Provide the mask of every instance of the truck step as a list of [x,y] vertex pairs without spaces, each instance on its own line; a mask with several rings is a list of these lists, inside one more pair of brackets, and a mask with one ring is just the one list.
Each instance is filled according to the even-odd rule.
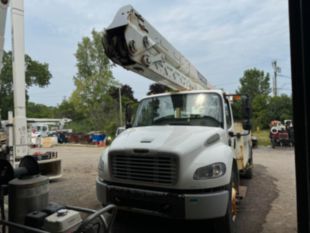
[[246,197],[247,190],[247,186],[239,186],[239,188],[238,199],[242,199]]

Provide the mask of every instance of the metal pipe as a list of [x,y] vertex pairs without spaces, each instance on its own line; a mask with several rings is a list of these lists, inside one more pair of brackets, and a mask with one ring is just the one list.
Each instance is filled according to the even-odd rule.
[[[83,232],[83,228],[93,221],[95,219],[104,213],[109,211],[112,210],[112,217],[110,221],[110,226],[113,224],[117,211],[117,207],[115,205],[111,204],[97,211],[91,215],[86,218],[82,223],[76,232]],[[107,232],[110,232],[110,227],[109,227],[106,224],[105,226]]]
[[20,224],[11,222],[9,221],[4,220],[0,220],[0,224],[10,226],[8,227],[16,228],[21,230],[25,230],[29,232],[40,233],[50,233],[50,232],[45,231],[30,227]]

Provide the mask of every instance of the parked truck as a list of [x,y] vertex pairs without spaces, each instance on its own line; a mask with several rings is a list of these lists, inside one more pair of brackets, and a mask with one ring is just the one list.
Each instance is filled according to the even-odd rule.
[[[14,117],[12,112],[8,112],[8,117],[7,121],[2,121],[0,125],[0,158],[4,158],[10,161],[13,167],[26,155],[30,155],[30,138],[27,127],[25,83],[24,36],[24,25],[23,16],[24,14],[23,1],[16,0],[12,1],[2,0],[0,2],[0,73],[3,65],[2,61],[4,50],[4,41],[5,29],[8,10],[10,6],[12,33],[12,54],[14,59],[12,63],[13,75]],[[38,161],[41,173],[47,176],[51,179],[57,179],[62,176],[61,159],[59,159],[55,153],[49,153],[42,156],[33,155]]]
[[[115,63],[125,68],[152,80],[166,85],[176,91],[148,96],[141,100],[133,120],[130,108],[126,107],[126,130],[117,136],[108,148],[104,150],[99,161],[97,183],[97,199],[104,205],[115,203],[120,209],[147,214],[180,219],[213,219],[216,232],[235,232],[239,187],[239,179],[240,175],[250,178],[252,174],[253,159],[250,132],[250,111],[249,100],[246,96],[230,95],[221,90],[216,89],[197,71],[195,67],[160,34],[131,6],[125,6],[119,10],[110,26],[104,31],[103,43],[107,56]],[[241,123],[235,123],[231,106],[233,99],[242,101],[242,112],[243,118]]]

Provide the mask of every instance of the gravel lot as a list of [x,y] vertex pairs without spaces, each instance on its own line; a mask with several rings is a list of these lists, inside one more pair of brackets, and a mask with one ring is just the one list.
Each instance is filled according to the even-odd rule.
[[[238,233],[297,233],[296,224],[295,175],[294,166],[294,152],[292,148],[280,148],[274,149],[263,147],[254,150],[254,176],[252,180],[242,180],[242,184],[247,187],[247,194],[240,204],[240,212],[237,221]],[[58,155],[62,158],[63,172],[63,177],[60,179],[51,183],[50,188],[50,201],[92,208],[100,208],[100,204],[96,201],[95,186],[95,178],[97,174],[97,166],[100,153],[103,149],[99,147],[58,146],[47,150],[58,151]],[[142,232],[198,232],[202,227],[207,228],[200,222],[188,222],[174,221],[152,217],[148,217],[137,215],[133,215],[118,219],[113,228],[113,232]]]

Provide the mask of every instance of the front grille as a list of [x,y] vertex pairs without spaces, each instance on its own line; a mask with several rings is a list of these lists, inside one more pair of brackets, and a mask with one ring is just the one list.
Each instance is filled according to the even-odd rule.
[[115,178],[125,180],[139,181],[142,182],[164,184],[174,184],[177,182],[178,170],[178,161],[176,155],[166,154],[157,155],[151,154],[118,154],[110,154],[111,175]]

